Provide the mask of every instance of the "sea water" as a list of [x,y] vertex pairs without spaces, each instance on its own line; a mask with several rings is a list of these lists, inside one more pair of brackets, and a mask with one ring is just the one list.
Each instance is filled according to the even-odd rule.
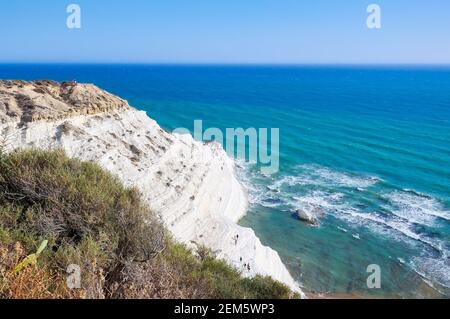
[[[276,249],[294,277],[309,292],[354,296],[407,297],[450,297],[450,69],[446,67],[379,66],[169,66],[132,65],[1,65],[0,79],[39,79],[74,80],[93,83],[126,99],[135,107],[145,111],[163,127],[169,130],[184,127],[192,129],[194,120],[203,120],[203,127],[232,128],[280,128],[280,171],[273,175],[262,175],[257,163],[248,163],[238,158],[237,171],[249,194],[250,207],[247,216],[239,223],[254,229],[264,244]],[[368,265],[379,265],[381,272],[381,289],[370,289],[367,284]],[[317,226],[308,225],[298,220],[295,212],[300,209],[313,213],[320,219]]]

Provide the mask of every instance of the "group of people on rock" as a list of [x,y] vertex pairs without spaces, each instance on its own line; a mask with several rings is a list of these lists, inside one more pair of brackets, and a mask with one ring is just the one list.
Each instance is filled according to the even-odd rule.
[[[251,268],[250,263],[244,263],[243,265],[245,271],[246,269],[249,273],[251,270]],[[239,239],[239,234],[237,234],[232,238],[233,240],[235,245],[237,245],[237,243]],[[243,259],[244,258],[240,257],[240,261],[242,264]]]
[[[245,269],[250,272],[251,270],[250,263],[244,263],[243,268],[244,266],[244,271]],[[241,264],[243,260],[241,256],[240,259]]]

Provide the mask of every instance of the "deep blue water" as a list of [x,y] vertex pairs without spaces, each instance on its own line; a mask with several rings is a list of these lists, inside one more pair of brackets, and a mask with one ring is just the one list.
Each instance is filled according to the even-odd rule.
[[[251,204],[250,211],[240,224],[253,228],[264,243],[276,249],[295,277],[309,291],[402,297],[450,297],[450,69],[443,67],[287,67],[200,66],[13,65],[0,65],[0,79],[33,79],[76,80],[80,82],[91,82],[129,100],[130,104],[145,111],[169,131],[181,126],[192,129],[194,119],[202,119],[204,127],[280,128],[280,172],[272,176],[262,175],[256,164],[242,164],[238,170],[243,183],[248,187]],[[381,267],[381,289],[368,289],[366,268],[371,263]],[[297,209],[312,211],[320,216],[320,227],[311,227],[297,220],[293,213]]]

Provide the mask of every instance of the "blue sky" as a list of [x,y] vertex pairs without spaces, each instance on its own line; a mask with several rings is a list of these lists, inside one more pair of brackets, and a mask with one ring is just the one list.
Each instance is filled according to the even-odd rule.
[[[38,0],[0,0],[0,62],[51,62],[158,63],[282,63],[286,64],[349,63],[423,63],[450,64],[450,1],[446,0],[214,0]],[[72,31],[66,27],[66,7],[72,3],[80,4],[82,12],[82,29]],[[378,30],[368,29],[366,25],[366,7],[372,3],[380,4],[382,11],[382,28]]]

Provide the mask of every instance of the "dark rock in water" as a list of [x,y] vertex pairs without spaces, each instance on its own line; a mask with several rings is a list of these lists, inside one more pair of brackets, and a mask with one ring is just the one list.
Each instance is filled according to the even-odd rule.
[[264,198],[264,203],[271,204],[280,204],[283,202],[280,199],[276,198],[266,198],[265,200]]
[[280,190],[276,188],[275,188],[272,186],[266,186],[266,190],[270,191],[274,193],[280,193]]
[[316,226],[317,224],[318,226],[318,220],[316,216],[313,213],[298,209],[296,212],[297,217],[302,221],[308,224]]

